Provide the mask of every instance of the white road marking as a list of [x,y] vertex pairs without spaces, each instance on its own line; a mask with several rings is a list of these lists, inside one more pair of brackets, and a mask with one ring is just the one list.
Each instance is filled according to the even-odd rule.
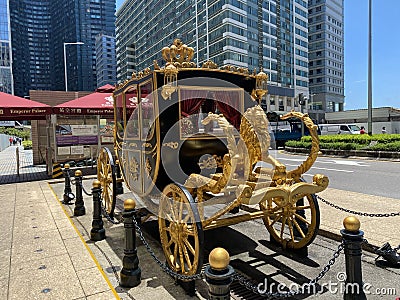
[[311,169],[317,169],[321,170],[334,171],[341,172],[352,173],[355,171],[349,170],[333,169],[327,168],[311,167]]
[[[313,167],[315,166],[311,167],[311,169],[316,169],[323,170],[332,171],[343,172],[348,173],[352,173],[355,171],[349,170],[334,169],[328,168]],[[287,164],[286,165],[287,166],[291,166],[296,167],[299,165]]]
[[[366,167],[370,167],[370,165],[363,162],[359,162],[350,160],[337,160],[331,159],[333,160],[317,160],[316,163],[327,164],[333,164],[342,165],[355,166]],[[276,159],[280,160],[293,161],[300,162],[304,161],[304,157],[303,159],[295,158],[285,158],[281,157]]]

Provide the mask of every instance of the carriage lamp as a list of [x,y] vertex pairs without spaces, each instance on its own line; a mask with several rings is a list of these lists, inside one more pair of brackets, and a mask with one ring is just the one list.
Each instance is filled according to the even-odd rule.
[[255,75],[256,79],[256,87],[254,93],[255,91],[255,98],[257,99],[258,103],[261,103],[261,98],[268,92],[267,87],[268,75],[261,71],[259,73]]
[[177,78],[178,70],[174,65],[170,63],[169,65],[168,63],[164,70],[164,84],[162,88],[162,95],[165,100],[170,99],[171,95],[177,90]]

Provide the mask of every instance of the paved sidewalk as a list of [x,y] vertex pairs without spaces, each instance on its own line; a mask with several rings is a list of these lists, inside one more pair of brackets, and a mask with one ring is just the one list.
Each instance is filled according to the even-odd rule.
[[119,299],[118,296],[92,254],[86,247],[81,236],[65,213],[63,207],[45,181],[0,185],[0,244],[0,299]]
[[[152,262],[142,245],[139,253],[142,272],[146,277],[139,286],[130,290],[130,295],[120,288],[115,274],[119,273],[122,264],[123,244],[121,232],[124,224],[110,224],[104,219],[107,235],[107,240],[90,244],[88,232],[90,225],[92,211],[90,197],[85,196],[86,215],[78,218],[72,217],[73,206],[62,205],[59,201],[63,192],[63,182],[51,184],[44,180],[40,181],[0,185],[0,271],[0,299],[143,299],[190,299],[174,281]],[[395,199],[373,196],[328,188],[319,195],[329,201],[346,208],[369,213],[387,213],[400,211],[400,199]],[[393,246],[400,244],[400,237],[397,231],[400,217],[379,218],[359,217],[361,221],[361,228],[369,242],[379,246],[388,241]],[[335,209],[319,201],[321,213],[321,229],[326,233],[337,236],[343,227],[342,220],[350,214]],[[0,175],[10,169],[11,156],[16,147],[10,147],[8,152],[3,151],[0,155]],[[90,191],[92,180],[84,180],[85,190]],[[107,267],[110,263],[103,254],[104,250],[115,268]],[[158,257],[162,257],[162,253],[154,247]]]
[[[49,177],[47,174],[45,165],[33,166],[33,155],[32,150],[26,150],[21,146],[10,146],[0,152],[0,184],[22,182],[40,180],[48,179]],[[17,161],[16,156],[17,148],[19,151],[19,174],[18,176]]]

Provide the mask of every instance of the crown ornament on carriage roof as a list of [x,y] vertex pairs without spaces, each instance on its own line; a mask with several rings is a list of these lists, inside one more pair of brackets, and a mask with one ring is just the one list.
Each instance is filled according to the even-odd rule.
[[162,50],[162,56],[168,65],[172,64],[177,67],[181,67],[186,68],[190,67],[192,68],[197,67],[195,63],[191,61],[194,56],[194,48],[190,47],[185,44],[179,39],[175,39],[170,47],[164,47]]

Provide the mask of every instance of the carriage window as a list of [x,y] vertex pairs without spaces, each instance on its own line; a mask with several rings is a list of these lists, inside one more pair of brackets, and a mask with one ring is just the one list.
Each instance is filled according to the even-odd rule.
[[139,138],[139,119],[138,100],[137,90],[136,86],[131,88],[125,92],[125,103],[126,119],[125,121],[127,125],[127,128],[126,137],[135,139]]
[[153,106],[154,106],[152,90],[152,82],[150,81],[140,86],[140,94],[141,100],[140,102],[142,118],[142,139],[147,140],[151,139],[154,132],[149,130],[151,128],[155,129],[153,125],[154,121],[154,113]]
[[123,101],[123,95],[121,94],[115,97],[115,105],[116,123],[117,121],[116,126],[117,134],[120,139],[123,139],[124,134],[124,130],[125,126],[123,116],[123,110],[124,106]]
[[228,90],[221,89],[209,90],[181,89],[180,92],[180,100],[181,120],[180,124],[181,130],[181,136],[185,138],[198,134],[218,135],[222,135],[223,131],[219,126],[217,121],[209,120],[204,125],[202,121],[205,120],[210,112],[216,114],[222,114],[238,131],[240,127],[241,113],[243,104],[242,103],[242,89]]

